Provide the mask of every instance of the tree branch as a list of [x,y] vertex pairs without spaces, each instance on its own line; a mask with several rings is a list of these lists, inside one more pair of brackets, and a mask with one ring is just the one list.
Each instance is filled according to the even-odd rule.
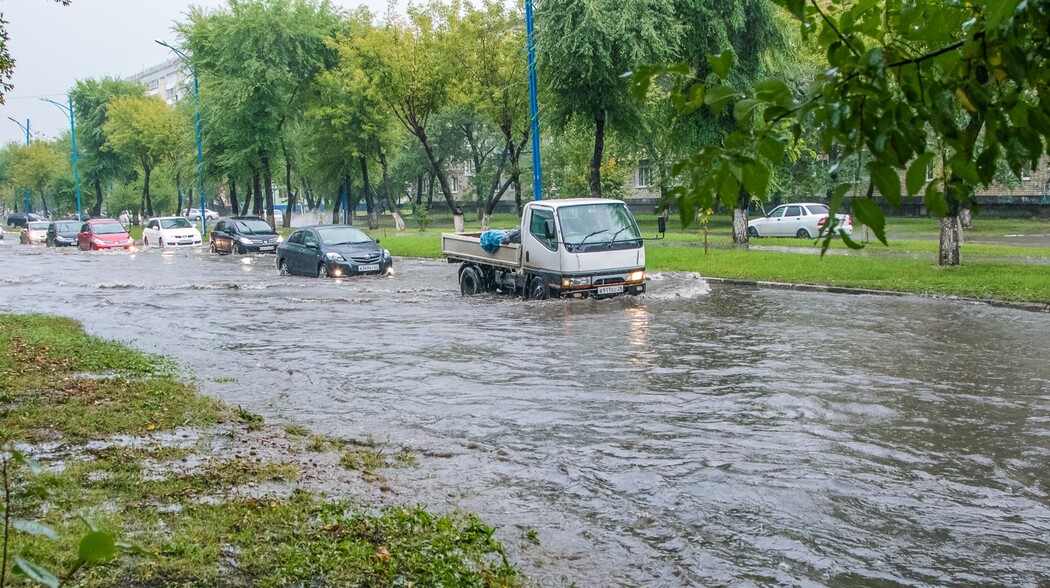
[[823,12],[819,6],[816,0],[810,0],[812,5],[827,25],[829,26],[851,51],[855,56],[859,56],[859,52],[853,46],[850,42],[839,30],[830,17]]

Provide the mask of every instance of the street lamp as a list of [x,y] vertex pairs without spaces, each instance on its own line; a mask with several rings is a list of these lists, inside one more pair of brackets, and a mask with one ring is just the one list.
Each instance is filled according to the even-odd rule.
[[535,52],[533,10],[533,0],[526,0],[527,57],[530,98],[530,112],[532,139],[533,154],[534,200],[542,200],[542,182],[540,162],[540,144],[538,114],[537,85],[535,61]]
[[[202,151],[201,130],[201,120],[199,104],[199,90],[198,77],[194,67],[190,66],[190,70],[193,76],[194,86],[196,134],[198,168],[199,184],[201,222],[202,224],[202,237],[206,236],[206,214],[204,184],[204,168]],[[160,39],[155,39],[155,42],[167,48],[173,52],[188,65],[190,64],[189,56],[180,50]]]
[[77,201],[77,210],[78,220],[82,222],[82,214],[81,199],[77,161],[77,153],[75,133],[75,126],[74,115],[71,96],[68,96],[68,106],[47,98],[40,98],[58,107],[67,115],[71,125],[72,159],[74,170],[76,199]]
[[[27,118],[26,124],[24,125],[20,122],[12,117],[7,118],[16,124],[26,132],[26,145],[29,146],[30,142],[30,119]],[[26,215],[27,223],[29,218],[28,216],[30,205],[30,189],[27,184],[25,194],[25,207],[24,211]]]

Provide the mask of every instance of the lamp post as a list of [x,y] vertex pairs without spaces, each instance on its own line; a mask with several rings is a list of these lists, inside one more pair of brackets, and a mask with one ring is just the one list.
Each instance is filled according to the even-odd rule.
[[75,133],[75,122],[71,96],[68,96],[68,106],[47,98],[40,98],[58,107],[67,115],[71,125],[72,161],[74,167],[75,187],[77,206],[77,215],[79,221],[83,221],[82,214],[81,199],[77,161],[77,153]]
[[[26,132],[26,145],[29,146],[30,142],[30,119],[27,118],[26,124],[24,125],[20,122],[12,117],[7,118],[16,124]],[[24,212],[28,221],[28,216],[30,205],[30,189],[27,184],[25,192],[25,207]]]
[[540,144],[538,114],[537,83],[536,79],[533,10],[533,0],[526,0],[527,61],[528,65],[530,109],[531,128],[532,136],[534,195],[534,200],[542,200],[542,185],[540,155]]
[[[204,186],[204,170],[201,135],[201,120],[199,104],[199,90],[198,77],[195,70],[191,65],[190,70],[193,76],[195,104],[195,119],[197,152],[201,219],[202,227],[201,233],[202,237],[206,237],[206,212]],[[173,52],[189,66],[189,56],[180,50],[160,39],[155,39],[155,42],[167,48]]]

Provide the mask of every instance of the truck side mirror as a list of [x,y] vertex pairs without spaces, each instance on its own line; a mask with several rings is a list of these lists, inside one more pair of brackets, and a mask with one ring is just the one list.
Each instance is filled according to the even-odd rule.
[[545,219],[544,235],[546,239],[553,239],[556,237],[556,233],[555,222],[553,218]]
[[662,216],[658,216],[657,223],[658,221],[658,231],[662,237],[666,231],[666,217]]

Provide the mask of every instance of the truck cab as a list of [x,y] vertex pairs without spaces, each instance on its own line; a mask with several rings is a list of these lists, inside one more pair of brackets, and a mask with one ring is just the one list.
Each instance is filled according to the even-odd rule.
[[480,234],[443,234],[443,253],[450,262],[460,262],[461,293],[471,294],[483,291],[511,291],[532,299],[563,296],[572,297],[600,297],[645,293],[645,260],[644,243],[636,221],[624,202],[618,200],[586,198],[529,202],[524,208],[520,228],[520,243],[507,243],[494,252],[484,251],[480,245]]

